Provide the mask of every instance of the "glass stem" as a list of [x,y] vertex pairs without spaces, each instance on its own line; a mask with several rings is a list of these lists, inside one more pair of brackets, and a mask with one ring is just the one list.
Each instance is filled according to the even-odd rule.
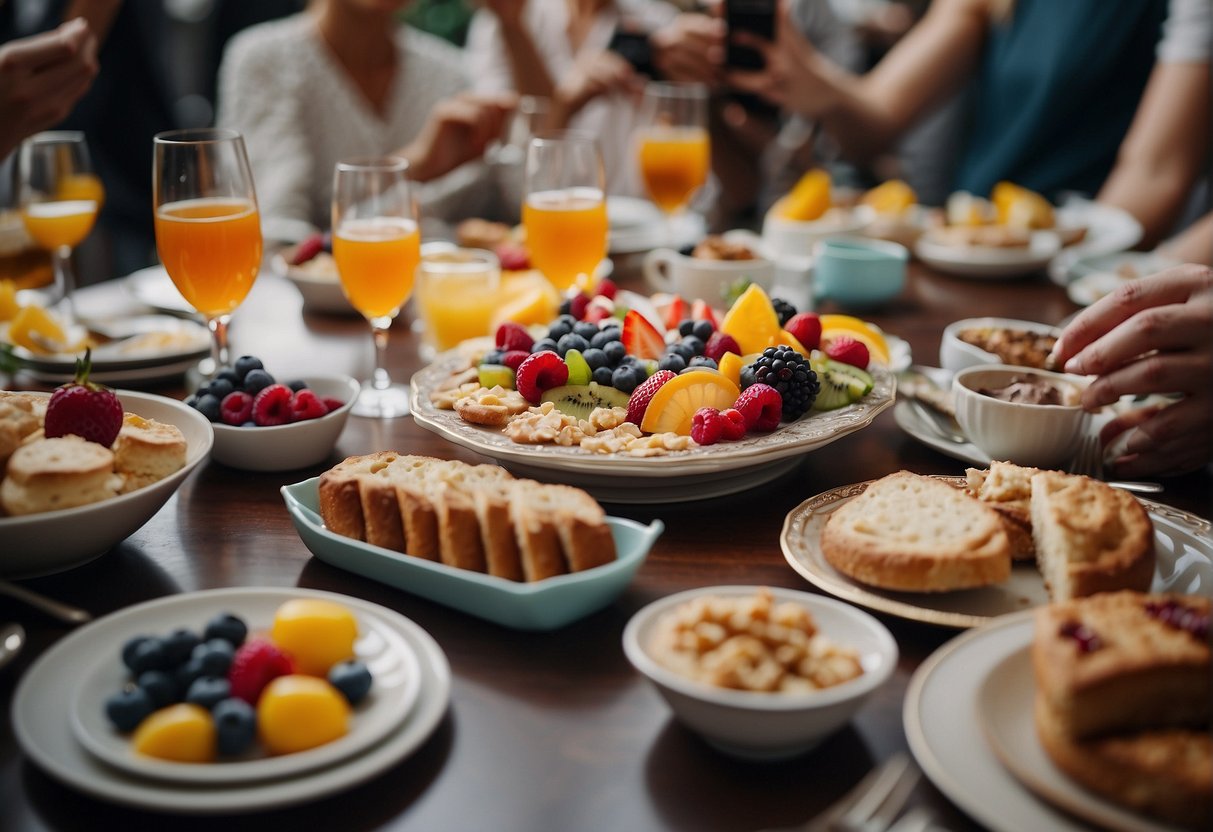
[[385,390],[391,387],[392,382],[386,367],[386,355],[392,318],[384,316],[370,319],[375,350],[375,363],[372,378],[372,387],[377,390]]
[[56,294],[61,316],[68,328],[75,327],[76,319],[72,297],[75,289],[75,278],[71,258],[71,248],[67,246],[61,246],[52,250],[52,261]]
[[213,367],[209,375],[213,377],[223,368],[229,365],[229,358],[227,332],[230,319],[230,315],[221,315],[207,320],[207,324],[211,334],[211,358]]

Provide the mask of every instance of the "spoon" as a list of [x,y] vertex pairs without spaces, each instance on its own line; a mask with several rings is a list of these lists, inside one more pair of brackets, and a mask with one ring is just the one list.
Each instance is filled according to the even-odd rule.
[[0,580],[0,595],[5,595],[25,603],[30,606],[40,610],[65,623],[72,624],[83,624],[92,620],[92,615],[87,611],[55,600],[5,580]]
[[26,635],[24,629],[18,624],[12,623],[0,626],[0,669],[17,656],[25,641]]

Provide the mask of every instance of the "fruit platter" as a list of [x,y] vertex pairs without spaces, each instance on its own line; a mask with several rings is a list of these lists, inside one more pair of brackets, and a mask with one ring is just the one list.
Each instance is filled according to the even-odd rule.
[[803,454],[862,428],[893,403],[895,388],[888,340],[876,327],[849,316],[802,313],[751,283],[725,312],[675,296],[645,296],[616,289],[609,281],[600,281],[596,296],[574,295],[549,326],[526,327],[508,322],[499,325],[493,338],[470,342],[442,355],[412,378],[414,418],[419,424],[464,447],[493,458],[517,474],[579,485],[607,502],[642,503],[688,501],[733,493],[771,480],[794,468]]

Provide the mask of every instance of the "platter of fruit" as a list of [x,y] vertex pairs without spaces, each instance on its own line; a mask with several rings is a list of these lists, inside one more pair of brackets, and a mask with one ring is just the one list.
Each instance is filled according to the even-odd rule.
[[795,465],[802,454],[863,428],[894,401],[893,339],[866,322],[848,316],[802,313],[751,284],[725,313],[673,296],[651,298],[624,291],[565,304],[565,312],[547,327],[499,326],[492,341],[447,352],[413,377],[414,420],[457,444],[491,457],[520,475],[575,484],[608,502],[669,502],[729,494],[775,478]]
[[291,587],[222,589],[176,595],[125,608],[67,636],[40,657],[23,676],[13,698],[16,740],[34,763],[59,780],[101,799],[150,809],[193,814],[231,813],[303,803],[348,788],[393,766],[424,742],[440,721],[449,703],[450,668],[439,646],[419,626],[393,611],[353,597]]

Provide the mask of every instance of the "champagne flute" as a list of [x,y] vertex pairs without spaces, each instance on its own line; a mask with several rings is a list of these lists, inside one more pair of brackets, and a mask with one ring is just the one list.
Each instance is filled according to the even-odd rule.
[[670,235],[670,219],[685,210],[698,190],[705,185],[710,167],[710,146],[707,125],[708,90],[703,84],[689,83],[653,82],[646,85],[641,105],[640,127],[637,136],[637,152],[642,180],[649,197],[662,211],[666,219],[667,239]]
[[30,237],[42,248],[51,253],[55,285],[49,302],[59,304],[66,331],[72,329],[76,322],[72,301],[75,279],[71,258],[72,250],[91,232],[104,197],[104,186],[93,171],[84,134],[77,131],[53,131],[35,134],[22,143],[18,156],[19,196],[23,223]]
[[180,293],[205,319],[212,336],[211,366],[202,372],[210,378],[228,363],[227,330],[233,310],[243,302],[256,279],[262,258],[262,236],[253,180],[242,137],[237,131],[207,128],[171,131],[154,136],[153,188],[157,250],[163,265]]
[[566,132],[556,132],[532,138],[528,147],[522,215],[532,262],[558,290],[563,291],[575,285],[589,290],[590,278],[606,254],[608,224],[605,199],[605,178],[601,156],[596,142],[589,136]]
[[344,292],[350,302],[370,323],[375,347],[375,366],[372,378],[364,386],[351,412],[357,415],[386,418],[409,415],[409,393],[403,385],[393,384],[385,365],[390,326],[411,294],[420,257],[420,236],[416,206],[407,173],[409,163],[401,157],[355,159],[336,163],[332,209],[333,251]]

